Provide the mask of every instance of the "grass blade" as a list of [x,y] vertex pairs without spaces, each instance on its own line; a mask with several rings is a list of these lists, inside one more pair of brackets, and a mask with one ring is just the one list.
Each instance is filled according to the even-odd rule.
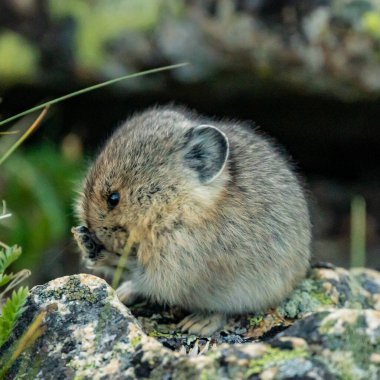
[[0,165],[21,145],[38,126],[46,114],[49,108],[49,106],[45,106],[44,110],[43,110],[35,121],[27,130],[8,150],[1,158],[0,156]]
[[126,247],[125,245],[123,253],[118,262],[117,267],[113,276],[112,283],[113,290],[114,289],[116,289],[119,285],[122,274],[125,268],[130,250],[130,243],[129,245],[127,241]]
[[6,357],[5,363],[3,362],[3,358],[1,358],[0,364],[2,364],[0,370],[0,379],[3,379],[8,371],[12,366],[22,352],[26,350],[28,347],[32,346],[39,337],[44,334],[45,330],[43,325],[43,321],[46,315],[46,311],[42,311],[33,321],[26,331],[16,343],[16,346],[12,348],[10,357]]
[[0,126],[22,117],[28,114],[41,109],[48,106],[55,104],[67,99],[107,86],[127,79],[134,78],[147,75],[170,70],[182,67],[189,64],[187,63],[182,63],[156,68],[120,77],[107,81],[73,92],[42,104],[29,109],[18,114],[8,118],[0,122]]

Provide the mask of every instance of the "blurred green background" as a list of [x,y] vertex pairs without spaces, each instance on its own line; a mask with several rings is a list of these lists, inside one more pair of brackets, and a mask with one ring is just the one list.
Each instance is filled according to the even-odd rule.
[[[180,103],[210,116],[247,120],[275,138],[292,156],[298,169],[306,178],[314,224],[314,261],[323,260],[346,266],[350,266],[350,249],[355,251],[360,259],[365,241],[366,266],[380,268],[380,128],[380,9],[377,1],[305,1],[243,0],[237,1],[155,0],[79,0],[0,0],[0,120],[43,102],[101,81],[167,64],[190,62],[189,66],[169,72],[133,79],[74,98],[51,108],[41,128],[0,167],[0,200],[5,200],[13,216],[0,224],[0,240],[10,245],[18,243],[25,251],[16,266],[33,270],[32,283],[41,283],[55,277],[80,271],[79,255],[70,236],[70,227],[76,223],[72,207],[77,189],[88,163],[107,136],[132,113],[155,104]],[[0,128],[23,131],[30,125],[33,117]],[[1,155],[19,135],[2,135],[0,139]],[[352,199],[365,199],[366,212],[363,218],[362,204],[351,213]],[[354,234],[353,244],[351,226],[365,223],[365,233]]]

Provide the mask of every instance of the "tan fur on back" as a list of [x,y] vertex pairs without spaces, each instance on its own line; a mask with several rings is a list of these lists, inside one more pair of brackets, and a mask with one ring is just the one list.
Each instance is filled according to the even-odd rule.
[[[85,182],[82,196],[78,202],[79,218],[106,248],[105,257],[99,261],[99,266],[113,265],[127,240],[138,245],[136,257],[131,259],[129,276],[135,284],[138,292],[159,302],[178,305],[191,310],[206,310],[233,313],[262,310],[278,305],[304,276],[309,264],[310,222],[303,190],[287,161],[267,139],[247,127],[235,122],[215,122],[180,109],[154,108],[133,117],[118,129],[107,142],[90,169]],[[229,144],[229,155],[222,173],[209,184],[201,184],[193,170],[184,164],[183,153],[186,131],[201,124],[212,124],[227,136]],[[111,212],[107,207],[107,196],[114,191],[120,192],[120,202]],[[115,227],[120,227],[117,234],[111,230]]]

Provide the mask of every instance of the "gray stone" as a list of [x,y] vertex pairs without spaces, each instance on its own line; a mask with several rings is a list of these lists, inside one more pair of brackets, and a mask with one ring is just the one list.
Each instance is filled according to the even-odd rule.
[[42,335],[22,353],[7,374],[5,378],[62,379],[231,379],[376,379],[380,378],[380,313],[378,304],[380,273],[363,269],[348,271],[341,268],[317,268],[311,270],[308,277],[280,307],[265,314],[230,318],[225,330],[209,338],[190,336],[181,333],[174,328],[183,313],[174,308],[167,309],[144,302],[129,309],[119,302],[114,292],[103,279],[90,275],[83,274],[59,278],[31,290],[26,310],[19,320],[10,339],[0,352],[0,359],[10,353],[14,344],[27,329],[31,322],[41,311],[45,311]]

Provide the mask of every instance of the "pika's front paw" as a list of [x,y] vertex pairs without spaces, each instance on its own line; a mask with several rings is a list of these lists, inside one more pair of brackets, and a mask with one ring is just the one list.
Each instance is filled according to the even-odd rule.
[[179,323],[177,327],[181,329],[182,332],[188,332],[197,335],[206,337],[211,336],[215,332],[221,328],[222,328],[226,321],[225,315],[219,313],[211,314],[203,314],[195,313],[190,315],[185,318]]
[[101,256],[101,251],[104,250],[104,246],[99,243],[96,238],[94,234],[90,232],[88,228],[84,226],[79,226],[77,227],[73,227],[71,230],[77,243],[83,254],[85,259],[89,259],[92,261],[97,261]]
[[138,297],[138,295],[134,288],[132,281],[127,281],[123,283],[116,289],[116,293],[118,297],[121,302],[128,306],[133,304],[136,300]]

